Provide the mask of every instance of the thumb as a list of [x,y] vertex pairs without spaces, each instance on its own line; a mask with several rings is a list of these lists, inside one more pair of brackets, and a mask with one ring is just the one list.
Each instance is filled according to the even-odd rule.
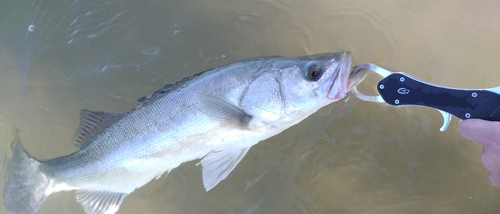
[[466,139],[480,143],[484,145],[495,144],[500,144],[500,122],[489,121],[478,119],[468,119],[461,122],[458,127],[458,132]]
[[481,157],[482,162],[489,172],[489,179],[495,186],[500,187],[500,122],[495,122],[476,119],[468,119],[460,123],[458,129],[459,133],[465,138],[483,144],[483,151]]

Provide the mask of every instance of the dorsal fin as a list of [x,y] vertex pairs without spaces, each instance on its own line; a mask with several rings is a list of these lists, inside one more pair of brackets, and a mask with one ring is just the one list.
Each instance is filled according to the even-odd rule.
[[73,141],[73,145],[78,149],[79,149],[86,145],[97,135],[114,123],[122,118],[123,118],[124,114],[107,112],[91,111],[86,109],[82,109],[80,115],[80,124],[75,134]]

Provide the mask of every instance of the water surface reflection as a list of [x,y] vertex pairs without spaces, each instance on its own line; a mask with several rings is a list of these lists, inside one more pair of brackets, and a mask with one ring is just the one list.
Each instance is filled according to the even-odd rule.
[[[266,55],[298,55],[349,50],[353,52],[354,64],[374,62],[391,69],[405,71],[416,77],[442,85],[477,88],[500,86],[500,78],[495,72],[500,66],[500,23],[500,4],[493,0],[478,4],[471,2],[428,2],[324,0],[302,1],[265,0],[261,1],[131,1],[23,1],[0,2],[0,130],[0,157],[3,163],[0,172],[4,176],[6,160],[11,157],[10,145],[17,132],[27,150],[38,158],[47,159],[73,152],[70,143],[78,124],[80,109],[125,112],[134,107],[137,99],[167,84],[206,69],[240,59]],[[298,125],[252,148],[244,159],[230,176],[209,192],[203,190],[200,170],[195,161],[184,164],[170,174],[139,189],[124,200],[119,213],[495,213],[500,211],[500,190],[491,186],[479,158],[481,147],[460,137],[456,130],[456,119],[445,133],[438,132],[441,122],[440,115],[433,110],[419,107],[399,108],[362,102],[352,97],[344,110],[336,104],[325,108]],[[51,195],[40,209],[38,213],[84,213],[71,191]],[[373,90],[376,79],[372,77],[361,85],[364,91]],[[7,212],[0,205],[0,212]]]

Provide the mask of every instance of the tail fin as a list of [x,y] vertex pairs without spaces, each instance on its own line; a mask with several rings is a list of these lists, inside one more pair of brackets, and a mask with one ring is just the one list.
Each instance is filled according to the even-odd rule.
[[7,172],[7,181],[3,192],[4,194],[4,204],[7,210],[16,213],[34,213],[50,193],[47,189],[49,183],[49,179],[39,169],[40,162],[25,151],[21,144],[18,136],[17,135],[13,143],[13,156],[8,165]]

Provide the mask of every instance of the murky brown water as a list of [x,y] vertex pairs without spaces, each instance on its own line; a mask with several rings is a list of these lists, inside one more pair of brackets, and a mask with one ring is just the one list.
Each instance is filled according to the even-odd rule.
[[[458,87],[483,88],[500,85],[500,21],[500,3],[496,1],[361,1],[343,0],[234,1],[226,0],[200,1],[65,1],[19,1],[0,2],[0,142],[1,178],[5,173],[5,164],[11,156],[10,144],[16,127],[26,149],[41,160],[72,153],[71,140],[79,122],[79,109],[123,112],[135,107],[135,100],[167,84],[201,71],[240,59],[266,55],[299,55],[346,50],[353,51],[354,64],[372,62],[397,71],[404,71],[421,79],[438,84]],[[201,171],[194,161],[182,165],[170,174],[139,189],[124,200],[118,213],[500,213],[500,189],[491,186],[479,158],[481,147],[460,137],[456,131],[457,121],[455,117],[446,133],[438,131],[442,121],[440,114],[434,110],[420,107],[395,108],[390,106],[363,102],[352,97],[344,110],[336,106],[326,107],[298,125],[252,148],[244,159],[230,175],[209,193],[202,186]],[[52,194],[42,205],[38,213],[84,213],[71,191]],[[372,90],[378,78],[373,75],[360,87],[365,91]],[[0,213],[7,212],[0,204]]]

